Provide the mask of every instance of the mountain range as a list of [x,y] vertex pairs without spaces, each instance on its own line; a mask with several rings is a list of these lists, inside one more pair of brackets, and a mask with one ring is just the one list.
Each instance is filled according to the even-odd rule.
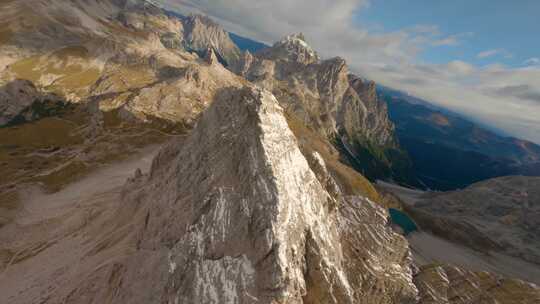
[[[515,175],[540,176],[540,146],[536,144],[525,140],[503,136],[480,126],[461,116],[446,110],[439,109],[432,106],[427,102],[400,92],[383,87],[379,87],[379,94],[388,104],[390,118],[396,125],[396,134],[402,147],[408,152],[418,177],[428,188],[438,190],[452,190],[465,187],[476,182],[495,177]],[[447,165],[441,167],[441,162]]]
[[[427,262],[416,254],[414,239],[402,235],[392,226],[388,206],[400,209],[426,233],[456,241],[476,250],[459,225],[433,225],[445,217],[430,210],[429,203],[411,206],[370,182],[381,178],[399,184],[422,186],[415,173],[415,164],[404,149],[387,105],[377,93],[377,84],[351,72],[344,58],[321,58],[302,34],[291,34],[268,47],[231,35],[208,16],[174,14],[144,0],[10,0],[0,2],[0,253],[0,303],[313,303],[412,303],[417,304],[538,303],[540,288],[528,279],[501,268],[469,268],[467,264],[447,262],[441,254],[436,261]],[[490,213],[491,219],[515,223],[513,230],[527,240],[528,225],[536,223],[518,210],[497,211],[521,196],[513,195]],[[536,260],[523,252],[531,248],[514,242],[497,253],[529,262],[534,271]],[[468,222],[476,222],[485,205],[449,208],[449,218],[465,209]],[[535,201],[523,201],[531,211]]]

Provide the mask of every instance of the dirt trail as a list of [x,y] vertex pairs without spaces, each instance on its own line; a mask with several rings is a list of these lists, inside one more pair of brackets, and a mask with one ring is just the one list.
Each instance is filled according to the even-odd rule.
[[0,303],[41,303],[54,294],[64,294],[71,290],[75,290],[85,276],[104,276],[114,266],[115,260],[122,258],[132,249],[129,221],[123,223],[115,218],[115,211],[119,209],[121,189],[127,178],[134,176],[134,172],[139,167],[144,174],[149,170],[152,160],[160,147],[153,145],[127,160],[101,168],[82,179],[53,194],[44,194],[37,187],[28,189],[21,194],[22,206],[14,221],[0,230]]

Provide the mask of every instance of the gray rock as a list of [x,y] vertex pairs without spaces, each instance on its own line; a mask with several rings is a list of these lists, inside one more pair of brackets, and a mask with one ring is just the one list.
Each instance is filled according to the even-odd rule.
[[184,34],[184,38],[185,42],[189,48],[202,52],[206,51],[209,48],[214,49],[220,57],[224,59],[228,65],[235,65],[240,57],[240,51],[231,39],[229,35],[222,27],[206,16],[198,15],[192,15],[183,20]]
[[397,147],[394,132],[394,126],[388,117],[386,104],[377,98],[374,83],[367,83],[349,72],[346,62],[340,58],[335,58],[321,61],[318,55],[306,42],[302,34],[288,36],[270,48],[264,49],[254,55],[246,53],[242,56],[238,64],[230,68],[236,73],[261,86],[273,92],[283,107],[297,116],[305,123],[329,138],[339,135],[344,136],[349,140],[363,143],[368,141],[381,146]]
[[[270,93],[259,89],[248,88],[240,90],[224,90],[202,117],[191,135],[181,146],[170,145],[157,156],[153,164],[150,178],[142,189],[127,189],[124,205],[140,210],[140,216],[149,214],[145,224],[137,225],[139,251],[129,259],[118,301],[136,303],[163,301],[173,303],[405,303],[415,301],[416,289],[413,284],[407,242],[388,227],[384,210],[368,200],[360,197],[343,199],[338,205],[339,196],[321,158],[315,156],[311,167],[300,151],[294,136],[289,129],[281,107]],[[326,190],[334,188],[334,196]]]

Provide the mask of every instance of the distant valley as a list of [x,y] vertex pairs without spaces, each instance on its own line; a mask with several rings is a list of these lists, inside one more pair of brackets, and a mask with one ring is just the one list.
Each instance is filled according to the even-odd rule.
[[407,151],[412,161],[416,175],[427,188],[435,190],[451,190],[465,187],[473,183],[495,177],[513,175],[540,176],[540,146],[528,141],[501,136],[478,125],[456,114],[435,108],[425,101],[391,89],[379,86],[378,91],[382,99],[388,103],[389,114],[390,118],[396,125],[396,134],[402,147]]

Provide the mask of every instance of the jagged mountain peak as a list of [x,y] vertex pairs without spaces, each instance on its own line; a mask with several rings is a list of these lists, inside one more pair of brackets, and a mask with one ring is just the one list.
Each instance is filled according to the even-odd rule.
[[[410,260],[405,240],[393,233],[386,225],[386,212],[365,198],[342,198],[322,158],[318,154],[304,156],[277,100],[270,92],[254,87],[240,89],[224,89],[200,119],[190,137],[181,144],[170,144],[155,158],[148,181],[141,180],[127,186],[125,203],[140,211],[140,218],[148,224],[137,225],[140,250],[127,266],[128,271],[123,278],[125,288],[117,294],[132,303],[141,303],[145,300],[164,299],[172,303],[356,303],[368,293],[380,301],[392,299],[409,300],[416,296],[416,289],[411,281]],[[131,288],[153,284],[153,289],[143,292],[151,298],[139,297]],[[358,241],[357,230],[371,230],[354,246],[345,240]],[[379,295],[372,292],[373,286],[385,291]],[[382,254],[379,258],[373,259],[375,252]],[[156,269],[153,265],[166,265]]]
[[318,55],[306,41],[305,36],[301,33],[289,35],[277,42],[271,47],[260,51],[259,54],[266,58],[274,60],[282,60],[290,62],[299,63],[305,65],[318,62],[320,59]]
[[225,60],[225,65],[233,65],[237,63],[240,57],[241,53],[239,49],[231,39],[228,32],[224,30],[221,26],[208,17],[203,15],[191,15],[184,19],[184,30],[185,40],[188,47],[197,50],[204,50],[209,47],[213,48],[218,55]]
[[208,16],[201,14],[191,14],[186,17],[186,19],[185,17],[186,23],[194,25],[197,24],[204,24],[205,26],[209,26],[221,28],[221,26]]
[[282,43],[294,41],[298,41],[306,43],[306,39],[304,34],[300,32],[301,33],[297,33],[289,35],[283,38],[280,42]]

